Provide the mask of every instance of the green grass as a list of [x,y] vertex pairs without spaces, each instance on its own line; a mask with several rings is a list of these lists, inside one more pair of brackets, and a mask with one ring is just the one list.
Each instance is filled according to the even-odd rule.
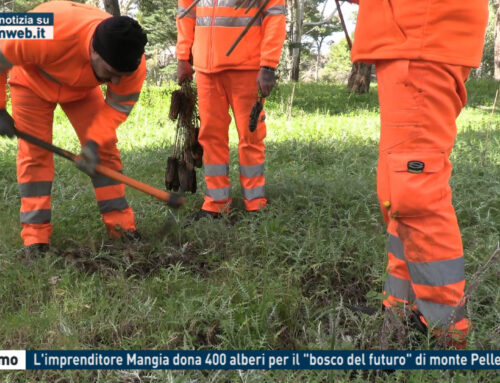
[[[328,84],[297,84],[292,110],[288,109],[293,85],[281,84],[266,104],[268,125],[266,174],[269,205],[262,213],[245,215],[239,187],[235,127],[231,127],[231,178],[233,185],[234,210],[226,220],[211,222],[205,220],[186,226],[188,216],[200,208],[204,187],[198,172],[200,192],[188,196],[186,207],[177,213],[136,190],[127,189],[128,202],[135,210],[138,228],[145,240],[135,246],[109,240],[100,219],[89,180],[65,160],[56,158],[56,176],[53,189],[53,253],[42,259],[24,260],[18,215],[19,203],[15,168],[16,142],[0,138],[0,269],[0,349],[377,349],[382,315],[368,315],[352,310],[352,306],[380,307],[385,265],[385,228],[379,212],[375,184],[379,120],[375,87],[369,95],[358,96],[347,93],[343,86]],[[458,137],[452,154],[454,201],[463,237],[468,280],[478,271],[498,246],[500,214],[500,137],[498,112],[491,114],[497,84],[490,81],[469,82],[469,104],[458,119]],[[372,372],[282,371],[207,372],[201,371],[154,372],[110,371],[34,371],[3,374],[5,382],[40,381],[44,382],[233,381],[255,382],[392,381],[418,382],[451,381],[494,381],[497,376],[493,372],[440,371],[381,373]],[[174,124],[167,119],[171,88],[146,88],[128,121],[117,131],[126,174],[163,189],[164,168],[173,143]],[[499,259],[480,273],[477,285],[472,289],[468,315],[476,325],[468,346],[473,349],[498,349],[500,345],[499,320]],[[74,132],[59,108],[55,117],[55,144],[76,152],[79,147]],[[432,347],[432,339],[422,339],[421,348]]]

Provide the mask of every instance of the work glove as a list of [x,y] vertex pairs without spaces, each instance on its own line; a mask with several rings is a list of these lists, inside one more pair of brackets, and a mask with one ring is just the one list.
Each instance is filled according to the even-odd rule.
[[13,119],[10,115],[6,110],[7,109],[0,109],[0,136],[5,136],[10,138],[15,136],[15,124]]
[[80,154],[75,162],[76,167],[86,173],[92,177],[96,175],[96,166],[100,161],[98,153],[98,144],[92,140],[88,140],[84,145]]
[[193,68],[190,62],[186,60],[178,60],[177,71],[177,76],[178,84],[180,85],[187,79],[192,80],[193,78]]
[[263,66],[260,70],[257,78],[257,82],[260,93],[263,97],[268,97],[276,83],[275,69],[270,67]]

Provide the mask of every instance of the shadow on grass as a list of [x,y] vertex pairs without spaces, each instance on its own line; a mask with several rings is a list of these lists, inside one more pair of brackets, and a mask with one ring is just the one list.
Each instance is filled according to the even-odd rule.
[[[307,113],[315,113],[317,112],[330,115],[349,114],[364,111],[374,111],[378,110],[377,82],[371,84],[370,93],[361,95],[349,92],[344,84],[332,83],[289,83],[279,84],[267,100],[268,107],[286,114],[289,112],[290,104],[294,87],[295,87],[293,99],[293,111],[301,111]],[[486,111],[491,111],[495,98],[495,94],[500,88],[500,82],[497,82],[485,79],[470,79],[466,84],[468,95],[467,107],[476,108]],[[500,114],[500,105],[498,105],[499,99],[496,106],[496,112]]]
[[[490,111],[495,99],[495,94],[500,88],[500,82],[496,82],[491,80],[485,79],[471,79],[467,81],[466,86],[468,95],[467,106],[482,109],[489,108]],[[500,106],[498,103],[500,100],[497,100],[496,111],[499,112],[500,110]]]
[[267,107],[271,109],[277,110],[285,114],[289,113],[290,103],[293,95],[293,115],[298,111],[306,113],[318,113],[331,115],[348,114],[365,110],[373,111],[378,109],[378,102],[376,88],[372,87],[370,93],[361,95],[354,94],[348,91],[345,85],[333,83],[285,83],[276,87],[271,97],[266,100]]

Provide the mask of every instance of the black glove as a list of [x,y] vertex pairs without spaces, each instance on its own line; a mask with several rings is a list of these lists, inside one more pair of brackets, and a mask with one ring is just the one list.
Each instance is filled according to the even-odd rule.
[[270,67],[263,66],[260,70],[257,79],[257,83],[262,96],[267,98],[271,92],[276,83],[275,69]]
[[258,123],[259,116],[263,109],[262,99],[259,98],[253,106],[253,107],[250,114],[249,124],[249,128],[250,132],[254,132],[256,130]]
[[84,145],[80,154],[75,162],[76,167],[86,173],[91,177],[95,176],[96,172],[95,170],[96,166],[100,161],[98,153],[98,144],[92,140],[88,140]]
[[6,110],[7,109],[0,109],[0,136],[6,136],[10,138],[15,136],[15,129],[14,131],[15,125],[14,120]]
[[190,62],[186,60],[180,60],[178,61],[177,70],[177,76],[178,84],[180,85],[187,79],[192,80],[193,78],[193,68]]

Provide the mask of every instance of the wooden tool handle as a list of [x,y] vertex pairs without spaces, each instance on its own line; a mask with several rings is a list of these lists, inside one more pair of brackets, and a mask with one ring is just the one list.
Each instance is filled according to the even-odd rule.
[[171,194],[159,189],[141,182],[137,180],[130,177],[126,176],[121,173],[106,167],[98,164],[95,171],[110,178],[125,184],[165,202],[170,206],[175,207],[179,207],[183,205],[184,201],[184,197],[175,194]]

